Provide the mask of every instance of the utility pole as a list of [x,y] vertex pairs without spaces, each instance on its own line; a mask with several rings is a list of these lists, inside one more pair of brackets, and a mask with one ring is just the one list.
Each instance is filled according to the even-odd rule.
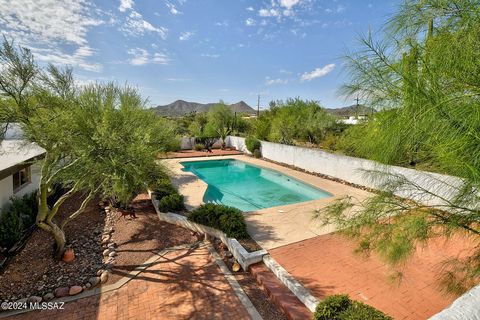
[[356,100],[356,117],[358,120],[359,114],[359,97],[357,96],[355,100]]
[[257,119],[259,117],[259,113],[260,103],[260,95],[258,95],[257,106]]

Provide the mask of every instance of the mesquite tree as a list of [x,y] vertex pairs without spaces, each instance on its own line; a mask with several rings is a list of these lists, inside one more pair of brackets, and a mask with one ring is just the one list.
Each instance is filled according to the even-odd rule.
[[[0,122],[4,123],[13,122],[17,123],[23,131],[25,139],[38,145],[46,150],[44,158],[41,162],[41,177],[38,195],[39,209],[35,223],[42,229],[51,234],[55,241],[55,254],[60,258],[66,246],[65,226],[83,212],[89,203],[96,194],[115,199],[122,204],[127,204],[136,193],[144,191],[148,183],[165,174],[165,170],[154,162],[158,152],[166,151],[174,145],[176,141],[173,128],[169,123],[144,109],[145,102],[136,90],[127,86],[119,87],[114,84],[94,84],[82,87],[76,87],[70,68],[60,69],[51,65],[46,68],[39,67],[28,49],[15,47],[13,43],[5,40],[0,50],[0,91],[2,95],[0,102]],[[58,214],[61,204],[74,195],[81,195],[83,200],[77,209],[62,218]],[[53,205],[46,201],[53,191],[55,185],[60,185],[65,191]]]
[[[406,156],[407,164],[414,165],[421,163],[438,171],[459,177],[460,184],[434,178],[426,183],[397,174],[375,170],[366,173],[380,186],[380,193],[365,201],[358,202],[350,198],[342,199],[318,213],[325,224],[334,223],[346,234],[359,239],[359,249],[363,251],[376,251],[393,265],[398,265],[412,255],[417,245],[437,236],[448,236],[461,234],[470,239],[473,248],[462,258],[446,261],[442,280],[447,291],[459,293],[466,290],[480,280],[480,112],[480,7],[477,0],[426,0],[422,1],[405,1],[397,13],[388,23],[380,40],[370,34],[362,40],[362,48],[356,52],[347,56],[347,66],[352,81],[344,87],[344,93],[355,96],[360,95],[371,105],[388,110],[366,127],[376,130],[360,137],[355,143],[357,148],[367,150],[370,157],[386,164],[399,163],[401,158]],[[395,196],[408,192],[418,201],[409,201]],[[358,213],[353,216],[349,210],[354,205],[359,207]]]

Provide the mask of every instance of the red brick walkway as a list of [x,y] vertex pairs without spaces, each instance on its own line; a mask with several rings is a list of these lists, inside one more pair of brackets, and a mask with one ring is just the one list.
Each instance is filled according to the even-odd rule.
[[215,263],[210,261],[208,250],[202,247],[192,251],[182,250],[169,253],[118,290],[108,292],[100,296],[94,296],[66,304],[65,310],[53,311],[31,312],[9,318],[14,319],[49,320],[58,319],[140,319],[144,320],[149,319],[250,319],[247,312]]
[[408,262],[403,271],[403,281],[392,281],[392,269],[381,262],[377,256],[373,255],[369,258],[364,258],[353,253],[355,246],[352,242],[338,235],[328,234],[271,250],[270,255],[298,280],[304,284],[316,297],[321,298],[333,294],[344,293],[349,294],[351,298],[362,301],[379,309],[397,319],[426,319],[445,308],[454,301],[455,297],[443,295],[439,290],[437,278],[443,260],[460,254],[462,241],[446,242],[442,240],[431,241],[427,248],[419,249],[412,260]]

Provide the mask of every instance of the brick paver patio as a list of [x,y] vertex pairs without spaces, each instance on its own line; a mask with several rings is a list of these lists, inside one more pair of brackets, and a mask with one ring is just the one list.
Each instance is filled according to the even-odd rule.
[[179,250],[167,254],[118,290],[112,291],[101,295],[81,299],[65,304],[65,310],[30,312],[12,317],[7,319],[32,319],[36,320],[71,319],[140,319],[144,320],[149,319],[249,319],[248,313],[239,300],[215,263],[210,260],[209,254],[206,248],[201,247],[194,250]]
[[443,260],[461,253],[463,248],[467,247],[465,239],[456,239],[447,243],[443,238],[429,242],[428,248],[420,248],[412,259],[404,267],[402,281],[393,281],[392,276],[392,269],[384,264],[378,257],[372,254],[368,259],[353,253],[355,246],[352,242],[338,235],[327,234],[271,250],[270,255],[298,280],[306,286],[316,297],[321,298],[329,295],[343,293],[349,294],[351,298],[361,301],[375,307],[397,319],[426,319],[442,310],[452,303],[455,297],[442,294],[439,289],[437,278]]

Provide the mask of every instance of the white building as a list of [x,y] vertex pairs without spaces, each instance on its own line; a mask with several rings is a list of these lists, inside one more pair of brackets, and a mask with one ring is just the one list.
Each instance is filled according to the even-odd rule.
[[22,137],[22,133],[18,126],[10,124],[7,129],[4,139],[0,144],[0,208],[7,204],[12,196],[20,197],[24,195],[32,192],[38,188],[40,180],[40,165],[36,162],[44,156],[45,150],[37,145],[26,141]]
[[351,116],[347,119],[340,119],[339,122],[342,122],[346,124],[350,124],[355,125],[362,121],[366,120],[367,118],[367,116],[363,115],[359,115],[358,117],[354,116]]

